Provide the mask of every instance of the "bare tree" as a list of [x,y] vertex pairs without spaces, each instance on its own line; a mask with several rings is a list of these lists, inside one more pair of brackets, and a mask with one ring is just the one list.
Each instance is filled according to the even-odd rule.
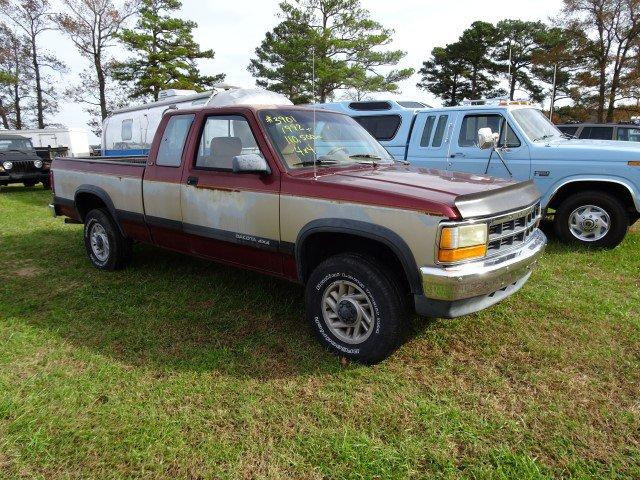
[[91,63],[91,68],[81,74],[81,82],[73,95],[76,100],[89,105],[90,110],[98,109],[102,121],[109,113],[109,104],[107,92],[107,83],[109,75],[109,60],[105,51],[116,45],[119,33],[125,23],[137,10],[137,1],[127,0],[122,3],[118,4],[112,0],[61,0],[66,10],[55,16],[55,21],[59,29],[70,38],[79,53]]
[[64,71],[65,65],[54,56],[45,52],[39,45],[39,41],[43,33],[54,28],[53,19],[53,13],[50,6],[49,0],[0,0],[0,12],[14,24],[19,31],[23,35],[28,46],[34,78],[36,99],[36,115],[38,128],[45,128],[45,111],[55,111],[57,104],[54,94],[54,89],[46,80],[43,69],[50,69],[56,71]]
[[595,74],[588,71],[582,73],[579,77],[584,87],[596,86],[597,118],[599,122],[613,120],[615,104],[619,99],[620,92],[627,89],[623,83],[628,74],[633,50],[640,40],[640,0],[564,0],[565,23],[571,28],[579,29],[587,34],[587,41],[580,45],[578,55],[590,58]]

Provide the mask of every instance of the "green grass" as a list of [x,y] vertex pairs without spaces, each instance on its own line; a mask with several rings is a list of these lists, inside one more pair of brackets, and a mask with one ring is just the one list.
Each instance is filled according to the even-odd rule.
[[48,217],[49,191],[11,187],[0,191],[0,478],[334,478],[338,479],[457,478],[493,479],[588,478],[640,478],[640,233],[637,229],[614,251],[571,249],[552,241],[540,266],[521,292],[485,312],[453,320],[415,319],[412,337],[396,354],[378,366],[344,365],[317,345],[303,317],[303,292],[300,286],[139,245],[130,269],[110,274],[93,269],[84,255],[81,227]]

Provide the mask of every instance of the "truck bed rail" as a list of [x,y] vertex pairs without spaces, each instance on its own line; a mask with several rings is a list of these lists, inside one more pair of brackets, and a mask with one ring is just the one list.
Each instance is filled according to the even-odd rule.
[[148,156],[143,156],[95,156],[73,157],[56,157],[56,160],[73,161],[79,161],[92,163],[124,165],[141,166],[145,166],[148,158]]

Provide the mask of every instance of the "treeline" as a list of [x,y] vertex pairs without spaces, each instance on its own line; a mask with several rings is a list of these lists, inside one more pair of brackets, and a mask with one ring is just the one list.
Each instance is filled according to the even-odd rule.
[[[214,50],[202,50],[192,36],[197,23],[179,18],[180,0],[58,0],[56,10],[48,0],[0,0],[0,124],[5,128],[43,127],[54,124],[60,98],[83,103],[91,116],[91,127],[98,133],[103,119],[113,110],[129,103],[156,100],[161,90],[171,88],[205,91],[225,79],[225,74],[202,75],[196,62],[214,58]],[[640,99],[640,0],[564,0],[560,15],[550,23],[504,20],[496,23],[474,22],[454,43],[435,48],[422,66],[418,86],[439,97],[447,105],[456,105],[464,99],[497,96],[527,96],[536,101],[568,99],[570,106],[562,108],[564,118],[612,120],[619,105]],[[339,95],[362,100],[375,92],[398,93],[398,83],[414,75],[413,68],[398,67],[407,52],[390,48],[394,32],[376,21],[358,0],[285,0],[279,4],[279,24],[263,38],[248,66],[258,85],[284,94],[297,103],[330,100]],[[87,65],[76,84],[66,86],[62,80],[68,72],[67,64],[46,46],[48,31],[56,31],[68,38]],[[556,89],[551,88],[555,75]]]
[[[49,0],[0,0],[0,124],[5,128],[21,129],[30,126],[41,128],[56,124],[55,119],[60,98],[65,98],[84,104],[91,115],[91,128],[99,133],[103,119],[113,110],[133,101],[157,100],[160,90],[170,88],[204,90],[223,80],[224,74],[207,76],[200,73],[196,63],[198,59],[213,59],[213,50],[201,50],[192,33],[197,24],[173,16],[182,6],[180,0],[59,0],[62,10],[56,12]],[[66,85],[61,81],[69,70],[63,59],[58,58],[45,43],[46,32],[53,30],[58,31],[72,42],[77,52],[86,62],[86,67],[79,75],[80,81],[73,85]],[[126,60],[116,60],[115,55],[118,48],[126,52]]]
[[560,109],[563,119],[613,121],[616,110],[621,104],[640,101],[640,0],[564,0],[560,14],[550,23],[514,20],[505,20],[495,23],[475,22],[465,30],[456,42],[432,50],[431,55],[419,71],[422,77],[418,86],[441,98],[446,105],[457,105],[465,98],[508,96],[512,99],[524,96],[538,102],[548,99],[553,106],[559,100],[570,100],[570,105]]

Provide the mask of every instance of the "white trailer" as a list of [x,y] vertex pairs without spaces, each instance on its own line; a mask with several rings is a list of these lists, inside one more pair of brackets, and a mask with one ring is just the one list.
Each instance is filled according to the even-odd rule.
[[210,91],[199,93],[188,90],[168,90],[161,92],[159,101],[142,105],[129,107],[115,111],[103,121],[102,138],[102,156],[124,156],[147,155],[157,129],[164,113],[169,110],[196,108],[201,108],[207,106],[219,106],[245,104],[291,105],[291,101],[282,95],[262,89],[242,89],[225,85],[221,85]]
[[2,133],[10,133],[20,135],[29,138],[36,149],[49,147],[53,149],[67,149],[67,155],[71,157],[77,157],[88,156],[91,150],[89,144],[89,132],[81,128],[49,128],[45,129],[2,130]]

